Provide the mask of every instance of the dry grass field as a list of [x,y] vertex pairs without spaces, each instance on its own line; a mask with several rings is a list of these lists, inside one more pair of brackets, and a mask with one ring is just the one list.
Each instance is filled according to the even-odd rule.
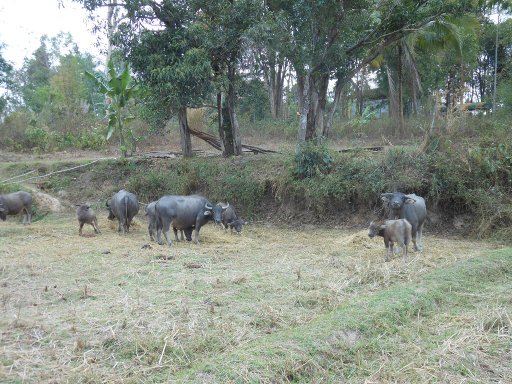
[[101,234],[95,236],[90,226],[84,226],[84,237],[78,237],[78,225],[72,212],[50,214],[28,226],[22,226],[15,217],[0,223],[0,381],[4,383],[80,383],[196,382],[201,383],[246,382],[369,382],[512,382],[510,271],[507,285],[496,283],[498,290],[471,291],[464,298],[464,312],[454,312],[442,301],[424,318],[419,312],[410,321],[397,328],[382,320],[387,331],[370,341],[360,331],[339,329],[328,338],[329,349],[321,357],[327,364],[316,363],[318,356],[311,356],[312,363],[293,357],[328,330],[322,324],[346,309],[353,320],[371,310],[358,304],[389,293],[389,308],[396,304],[396,289],[420,282],[434,272],[449,268],[497,248],[507,252],[500,245],[466,239],[446,238],[425,233],[424,253],[411,252],[407,263],[398,255],[385,264],[382,238],[369,239],[364,228],[352,231],[311,226],[299,229],[255,222],[245,227],[242,236],[231,235],[210,223],[201,230],[201,245],[181,241],[171,247],[150,243],[143,215],[139,214],[129,236],[120,236],[104,212],[98,212]]

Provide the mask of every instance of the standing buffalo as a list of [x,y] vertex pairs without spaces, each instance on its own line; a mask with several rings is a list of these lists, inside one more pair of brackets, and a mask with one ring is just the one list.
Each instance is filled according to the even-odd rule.
[[381,194],[381,199],[383,202],[384,207],[388,213],[388,219],[405,219],[412,225],[412,240],[416,251],[423,249],[422,242],[422,231],[426,216],[426,209],[425,200],[421,197],[414,194],[410,194],[406,195],[400,192],[395,192],[393,193],[385,193]]
[[19,191],[3,195],[0,195],[0,218],[5,222],[7,215],[15,215],[21,212],[23,213],[23,224],[31,224],[32,210],[32,197],[30,193],[23,191]]
[[389,261],[389,253],[394,254],[394,245],[395,243],[402,248],[403,256],[403,261],[407,260],[408,248],[412,235],[411,234],[411,225],[406,219],[399,219],[397,220],[386,220],[382,222],[371,222],[369,229],[368,235],[371,239],[376,236],[380,236],[384,238],[385,248],[386,248],[385,261]]
[[101,233],[98,227],[97,222],[97,218],[95,212],[88,205],[84,204],[76,204],[76,211],[77,217],[79,224],[79,235],[82,236],[82,231],[84,224],[89,224],[93,226],[94,232],[98,234]]
[[187,233],[194,226],[194,233],[193,240],[197,245],[199,242],[199,231],[201,227],[213,218],[213,206],[205,197],[195,195],[193,196],[164,196],[157,201],[155,209],[157,220],[157,240],[159,244],[163,244],[161,237],[162,230],[168,245],[172,245],[169,235],[170,228],[172,225],[175,235],[175,240],[178,241],[177,234],[177,230],[183,230]]
[[[148,218],[148,232],[151,240],[156,242],[157,232],[157,224],[156,209],[155,211],[157,201],[153,201],[147,205],[144,209]],[[185,229],[181,229],[181,240],[191,241],[191,236],[193,228],[194,227],[190,227]],[[174,230],[176,241],[177,239],[177,228],[173,227],[173,232]]]
[[109,212],[108,219],[113,221],[116,217],[119,223],[118,232],[125,234],[129,233],[129,228],[134,217],[138,213],[139,207],[138,199],[134,194],[122,189],[118,193],[114,194],[110,202],[107,201],[106,205]]

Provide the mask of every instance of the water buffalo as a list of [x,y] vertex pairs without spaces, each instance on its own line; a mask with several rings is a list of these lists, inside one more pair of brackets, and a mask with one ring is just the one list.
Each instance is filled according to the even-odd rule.
[[411,234],[412,226],[406,219],[399,219],[397,220],[387,220],[379,222],[372,222],[370,225],[368,235],[371,239],[375,236],[380,236],[384,238],[384,241],[386,250],[385,261],[389,261],[389,253],[394,254],[394,242],[400,247],[405,248],[403,256],[404,261],[407,259],[408,247],[412,237],[412,232]]
[[[148,232],[151,240],[156,242],[157,230],[157,219],[155,210],[157,201],[153,201],[147,205],[144,209],[147,217],[148,217]],[[180,230],[181,234],[181,240],[191,241],[191,237],[193,229],[193,226],[188,228]],[[177,231],[179,230],[173,226],[173,232],[174,230],[176,240],[178,240]]]
[[0,218],[5,222],[7,215],[15,215],[19,213],[23,213],[23,224],[31,224],[32,210],[32,196],[30,193],[23,191],[19,191],[7,194],[0,195]]
[[116,217],[119,223],[118,232],[125,234],[129,233],[129,228],[134,217],[138,213],[139,207],[138,198],[133,194],[123,189],[114,194],[109,204],[108,200],[106,205],[109,212],[108,219],[113,221]]
[[233,228],[235,229],[236,233],[240,235],[243,225],[247,224],[245,221],[238,217],[234,207],[230,204],[222,213],[222,223],[226,232],[228,227],[230,228],[230,232],[233,233]]
[[155,208],[157,220],[157,240],[159,244],[163,244],[161,237],[162,230],[168,245],[172,245],[169,235],[171,225],[175,233],[175,238],[178,242],[177,234],[177,230],[181,230],[190,231],[193,226],[193,240],[197,245],[199,242],[199,231],[201,227],[213,218],[213,205],[205,198],[201,196],[168,196],[161,197],[157,202]]
[[427,215],[425,201],[422,197],[412,194],[406,195],[400,192],[395,192],[393,193],[385,193],[381,194],[381,199],[388,215],[388,219],[405,219],[412,225],[412,240],[416,251],[423,249],[422,240],[422,230]]
[[82,231],[84,224],[90,224],[93,228],[95,233],[101,233],[98,227],[97,222],[97,218],[95,212],[91,209],[89,205],[83,204],[76,204],[76,211],[77,217],[79,224],[79,235],[82,236]]

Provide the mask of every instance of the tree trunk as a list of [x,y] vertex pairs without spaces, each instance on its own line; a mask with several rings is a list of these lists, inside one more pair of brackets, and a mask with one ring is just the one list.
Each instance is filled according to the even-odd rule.
[[324,137],[328,137],[332,126],[335,114],[339,104],[344,84],[340,78],[338,78],[336,82],[335,88],[334,91],[334,98],[331,109],[329,112],[329,115],[323,130],[322,134]]
[[178,112],[179,127],[180,133],[180,140],[183,157],[192,157],[192,150],[191,139],[188,125],[187,116],[187,111],[186,107],[181,107]]
[[317,96],[317,100],[315,111],[315,132],[321,132],[322,135],[324,131],[324,117],[327,99],[327,94],[329,79],[329,74],[323,74],[319,79],[318,84],[316,90]]
[[[307,126],[308,118],[308,114],[310,102],[309,86],[310,78],[309,79],[309,72],[307,76],[298,76],[297,81],[299,91],[302,87],[302,92],[299,93],[299,107],[301,107],[300,112],[300,122],[298,134],[298,139],[299,143],[304,142],[306,139]],[[299,79],[301,79],[300,82],[300,87],[299,84]]]
[[235,155],[234,150],[233,137],[232,132],[233,132],[231,124],[229,109],[227,106],[222,106],[221,110],[222,120],[222,137],[223,157],[227,157]]
[[[306,80],[306,76],[303,75],[305,74],[299,74],[299,73],[296,69],[297,77],[297,92],[298,102],[297,111],[301,114],[303,113],[304,107],[304,99],[305,91],[309,85],[306,85],[305,86]],[[309,84],[309,79],[308,81],[307,79],[308,83]]]
[[225,153],[224,136],[224,124],[222,100],[222,93],[218,91],[217,96],[217,103],[218,125],[218,131],[221,145],[223,154]]
[[310,73],[308,76],[308,87],[304,89],[307,90],[308,94],[309,102],[309,106],[307,115],[307,119],[305,139],[306,141],[311,140],[315,137],[316,131],[316,120],[317,122],[316,116],[318,100],[318,93],[315,88],[314,79]]
[[[231,132],[232,140],[231,144],[232,148],[229,150],[230,154],[237,156],[241,155],[242,151],[240,131],[235,109],[236,92],[235,85],[236,66],[231,61],[228,65],[228,84],[227,105],[228,109],[231,128]],[[225,153],[226,157],[229,154]]]
[[398,132],[398,136],[402,139],[405,135],[404,119],[403,102],[403,66],[402,62],[403,56],[403,48],[400,42],[398,46],[398,56],[397,79],[397,85],[398,89],[397,96],[397,104]]

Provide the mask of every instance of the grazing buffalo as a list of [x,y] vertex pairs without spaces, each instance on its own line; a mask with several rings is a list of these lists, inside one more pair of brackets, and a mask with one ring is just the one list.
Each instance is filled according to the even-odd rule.
[[170,228],[172,225],[175,235],[175,240],[178,241],[177,234],[177,230],[191,231],[193,226],[194,235],[193,240],[197,245],[199,242],[199,231],[201,227],[213,218],[213,206],[205,197],[195,195],[193,196],[164,196],[157,201],[155,210],[157,219],[157,240],[159,244],[163,244],[161,237],[162,230],[168,245],[172,245],[169,235]]
[[123,189],[114,194],[109,204],[108,200],[106,205],[109,212],[108,219],[113,221],[116,217],[119,223],[118,232],[125,234],[129,233],[129,228],[134,217],[138,213],[139,207],[138,198],[133,194]]
[[226,232],[228,227],[230,228],[230,232],[233,233],[234,228],[236,232],[239,236],[241,233],[243,225],[248,224],[239,217],[236,212],[234,207],[230,204],[222,213],[222,223]]
[[30,193],[23,191],[19,191],[7,194],[0,195],[0,218],[5,222],[7,215],[15,215],[19,213],[23,213],[23,224],[31,224],[32,210],[32,196]]
[[77,217],[79,224],[79,235],[82,236],[82,231],[84,224],[90,224],[93,228],[95,233],[101,233],[98,227],[97,222],[97,218],[95,213],[89,205],[83,204],[76,204],[76,211]]
[[412,226],[406,219],[399,219],[397,220],[388,220],[381,222],[372,222],[370,225],[368,235],[371,239],[375,236],[380,236],[384,238],[384,241],[386,250],[385,261],[389,261],[389,253],[394,254],[394,242],[400,247],[404,249],[403,257],[404,261],[407,259],[408,247],[412,237],[412,232],[411,234]]
[[385,193],[381,194],[381,199],[388,214],[388,219],[405,219],[412,225],[412,240],[416,251],[423,249],[422,242],[422,232],[427,213],[426,209],[425,200],[421,197],[414,194],[410,194],[406,195],[400,192],[396,192],[392,193]]

